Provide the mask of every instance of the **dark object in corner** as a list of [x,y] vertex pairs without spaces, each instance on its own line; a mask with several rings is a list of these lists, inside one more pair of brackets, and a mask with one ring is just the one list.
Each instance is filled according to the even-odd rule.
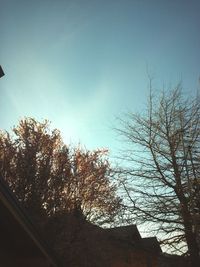
[[61,266],[58,262],[50,248],[46,240],[42,240],[39,233],[35,228],[32,222],[26,214],[18,201],[9,188],[6,182],[0,174],[0,237],[0,266],[9,267],[15,266],[16,267],[20,266],[21,267],[35,267],[33,266],[42,267],[56,267]]
[[0,78],[4,76],[5,75],[1,66],[0,67]]

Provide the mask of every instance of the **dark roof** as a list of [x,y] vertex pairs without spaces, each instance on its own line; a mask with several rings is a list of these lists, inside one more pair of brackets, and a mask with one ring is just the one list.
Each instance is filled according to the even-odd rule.
[[1,239],[0,240],[0,249],[6,251],[12,252],[16,255],[23,257],[25,255],[29,257],[42,257],[48,260],[48,261],[52,266],[57,267],[59,266],[56,260],[52,255],[52,253],[49,248],[45,241],[41,239],[39,234],[32,223],[29,219],[17,200],[2,177],[0,176],[0,230]]
[[161,248],[160,247],[159,243],[156,237],[150,237],[146,238],[142,238],[142,246],[143,248],[157,253],[162,252]]
[[110,237],[123,241],[133,244],[141,239],[141,237],[136,225],[130,225],[126,226],[122,226],[113,228],[104,229]]
[[104,229],[111,238],[127,244],[128,245],[132,247],[155,253],[161,253],[162,251],[160,247],[159,243],[156,237],[141,238],[141,237],[136,225],[130,225],[126,226],[122,226],[113,228]]

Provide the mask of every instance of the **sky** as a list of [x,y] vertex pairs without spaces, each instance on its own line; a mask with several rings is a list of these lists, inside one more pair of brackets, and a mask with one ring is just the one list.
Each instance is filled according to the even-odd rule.
[[175,86],[181,79],[186,93],[195,93],[199,85],[200,67],[200,15],[200,0],[98,0],[34,0],[0,0],[0,65],[4,68],[5,75],[0,81],[0,129],[10,130],[22,118],[26,116],[34,117],[38,120],[49,119],[52,123],[52,128],[60,129],[65,142],[75,144],[80,143],[88,149],[107,148],[113,153],[120,149],[120,143],[113,127],[118,125],[116,117],[121,116],[128,111],[137,112],[145,108],[145,104],[148,93],[148,72],[153,78],[153,85],[157,90]]

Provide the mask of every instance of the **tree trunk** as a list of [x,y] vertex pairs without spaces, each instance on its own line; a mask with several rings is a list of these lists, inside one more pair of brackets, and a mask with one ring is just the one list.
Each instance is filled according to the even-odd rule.
[[183,220],[184,218],[185,235],[188,248],[188,251],[190,256],[189,261],[190,259],[190,267],[199,267],[200,265],[200,260],[199,249],[195,234],[193,232],[192,226],[191,222],[190,217],[185,214],[184,213]]

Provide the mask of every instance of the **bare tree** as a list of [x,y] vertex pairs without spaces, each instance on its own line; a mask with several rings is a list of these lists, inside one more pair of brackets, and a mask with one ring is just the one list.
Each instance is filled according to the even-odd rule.
[[200,226],[200,102],[198,97],[184,99],[180,84],[175,89],[169,92],[163,92],[160,96],[154,97],[151,91],[146,111],[140,114],[129,113],[126,117],[120,119],[121,125],[117,130],[125,139],[128,145],[126,150],[122,152],[122,159],[126,160],[125,168],[119,169],[126,196],[125,207],[129,213],[131,219],[143,224],[151,223],[152,228],[160,235],[163,244],[171,247],[176,252],[184,252],[186,245],[191,261],[191,266],[199,266],[200,248],[199,244]]

